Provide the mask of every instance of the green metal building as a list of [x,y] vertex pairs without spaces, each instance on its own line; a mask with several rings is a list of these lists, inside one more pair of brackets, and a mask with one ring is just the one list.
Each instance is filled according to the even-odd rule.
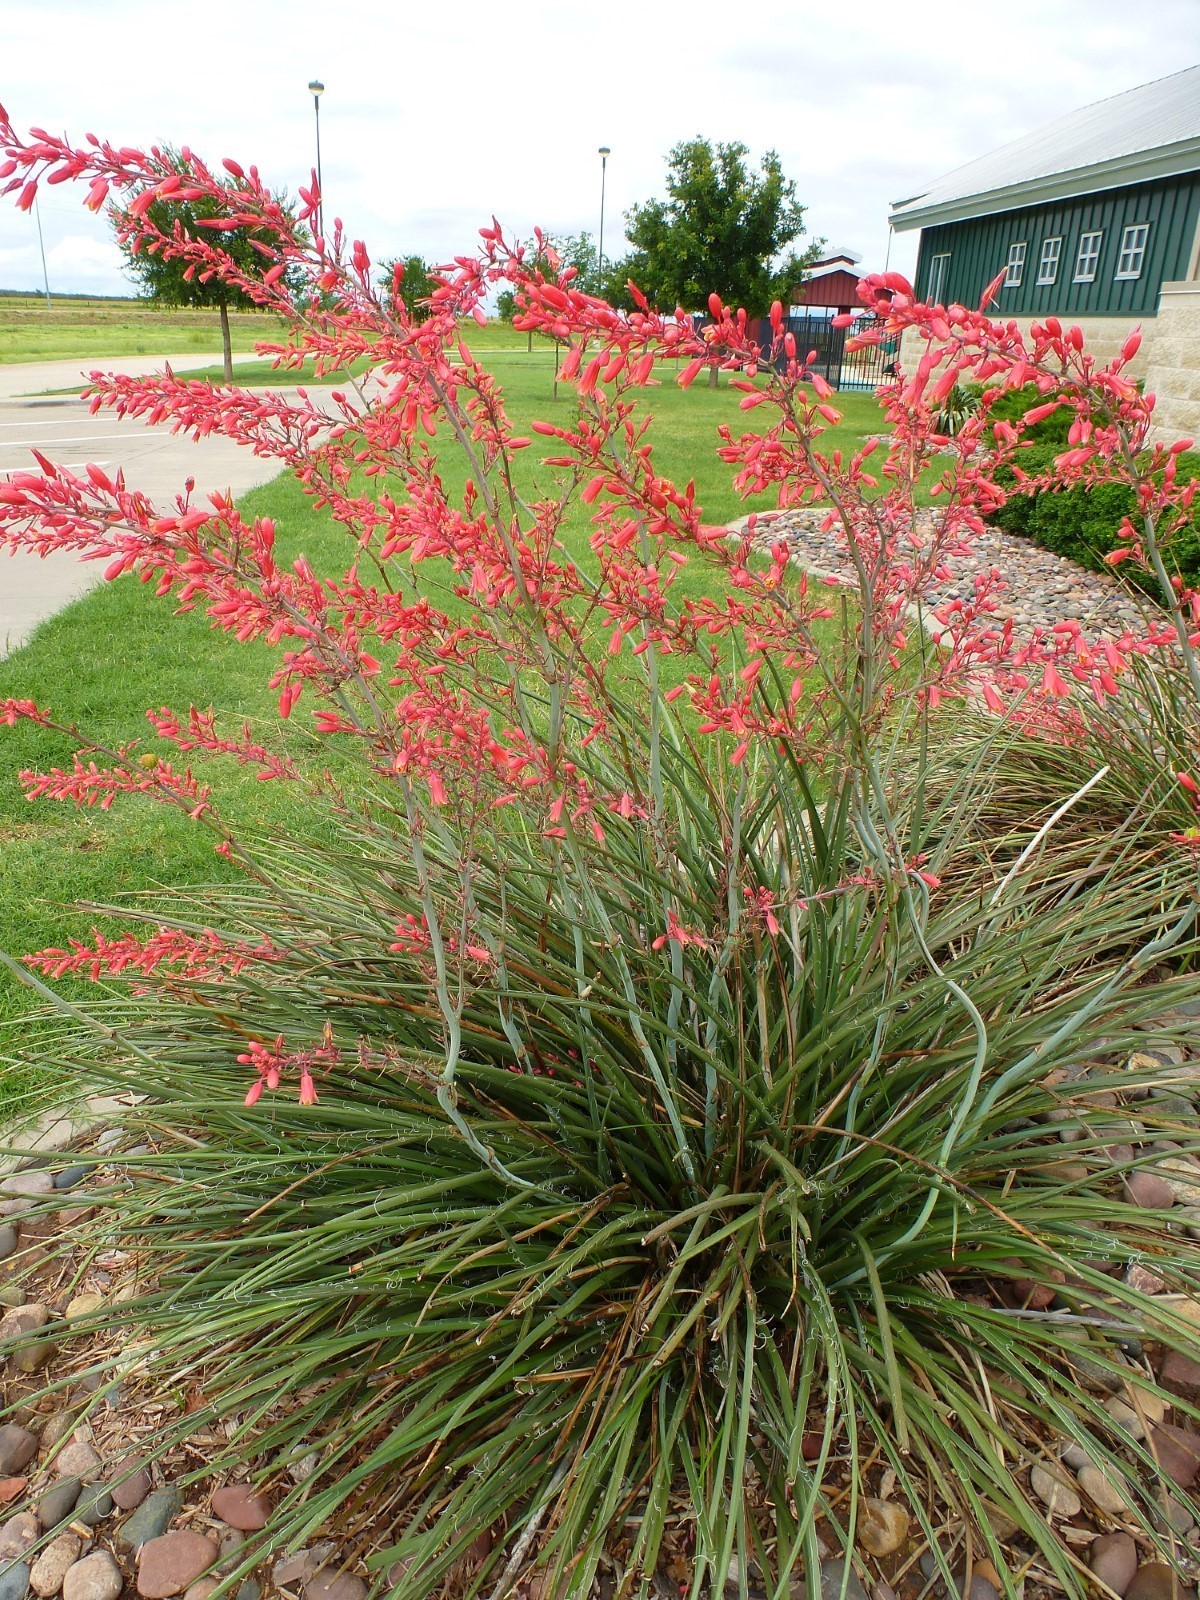
[[936,180],[925,192],[894,203],[890,221],[896,230],[922,229],[915,285],[920,299],[977,306],[987,285],[1001,272],[1006,276],[993,310],[1000,315],[1032,320],[1050,314],[1080,322],[1113,318],[1123,327],[1157,317],[1164,283],[1177,286],[1200,278],[1200,65],[1069,114]]

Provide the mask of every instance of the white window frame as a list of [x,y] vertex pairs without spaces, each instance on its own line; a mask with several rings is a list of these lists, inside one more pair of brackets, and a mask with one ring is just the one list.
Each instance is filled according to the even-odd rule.
[[1038,275],[1036,281],[1037,286],[1052,285],[1056,283],[1061,257],[1063,240],[1063,236],[1051,236],[1043,240],[1040,256]]
[[1010,244],[1009,248],[1003,287],[1019,287],[1022,281],[1027,247],[1027,241],[1022,240]]
[[932,255],[930,263],[929,286],[927,292],[927,304],[944,304],[943,296],[951,257],[949,252]]
[[1127,226],[1123,229],[1118,257],[1117,269],[1114,275],[1115,280],[1135,280],[1141,278],[1147,249],[1150,223],[1146,222]]
[[1100,255],[1103,243],[1103,230],[1088,230],[1081,233],[1077,253],[1073,283],[1090,283],[1095,281],[1097,275]]

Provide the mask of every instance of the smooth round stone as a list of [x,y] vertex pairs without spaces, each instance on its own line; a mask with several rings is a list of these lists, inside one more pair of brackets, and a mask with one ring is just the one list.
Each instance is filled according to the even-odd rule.
[[1125,1595],[1125,1600],[1194,1600],[1196,1591],[1181,1580],[1170,1566],[1162,1562],[1151,1562],[1139,1567]]
[[236,1592],[235,1600],[261,1600],[262,1586],[257,1578],[250,1576],[243,1581]]
[[856,1532],[858,1541],[869,1554],[878,1557],[885,1557],[900,1549],[908,1538],[909,1518],[904,1508],[896,1502],[867,1497],[860,1504]]
[[1118,1515],[1130,1509],[1127,1497],[1118,1485],[1097,1466],[1089,1464],[1081,1469],[1078,1474],[1079,1486],[1099,1509],[1111,1515]]
[[13,1364],[20,1373],[32,1375],[48,1364],[57,1352],[57,1346],[54,1341],[45,1340],[24,1345],[12,1358]]
[[1159,1375],[1160,1384],[1173,1393],[1193,1402],[1200,1397],[1200,1364],[1181,1352],[1172,1350],[1164,1358]]
[[199,1578],[188,1587],[184,1594],[183,1600],[208,1600],[220,1581],[216,1577]]
[[113,1506],[111,1495],[101,1484],[83,1488],[81,1492],[74,1511],[74,1520],[90,1527],[96,1527],[111,1514]]
[[25,1600],[29,1585],[30,1567],[26,1561],[15,1561],[8,1565],[0,1566],[0,1600]]
[[44,1453],[50,1452],[72,1433],[77,1425],[77,1419],[71,1412],[63,1411],[51,1416],[43,1426],[39,1439],[40,1450]]
[[300,1550],[275,1562],[272,1571],[272,1579],[277,1587],[289,1586],[307,1579],[328,1562],[335,1552],[335,1546],[328,1541]]
[[867,1594],[856,1573],[851,1569],[847,1571],[843,1559],[832,1557],[821,1562],[819,1567],[821,1600],[840,1600],[844,1593],[844,1600],[867,1600]]
[[221,1487],[212,1493],[211,1506],[214,1516],[236,1529],[244,1531],[256,1531],[265,1527],[271,1510],[270,1503],[264,1495],[247,1484],[234,1484]]
[[1116,1532],[1096,1538],[1088,1549],[1087,1561],[1097,1579],[1118,1594],[1125,1595],[1136,1573],[1138,1561],[1137,1547],[1132,1537],[1125,1532]]
[[36,1456],[38,1445],[36,1436],[12,1422],[0,1426],[0,1476],[7,1477],[17,1475]]
[[151,1490],[151,1477],[141,1457],[131,1455],[122,1459],[113,1470],[107,1482],[114,1503],[120,1510],[129,1511],[142,1504]]
[[44,1170],[33,1170],[12,1174],[0,1180],[0,1193],[11,1196],[36,1198],[53,1192],[54,1185],[52,1175]]
[[93,1447],[84,1441],[75,1440],[63,1447],[56,1456],[53,1465],[55,1473],[61,1477],[75,1476],[85,1481],[96,1476],[102,1464],[101,1457]]
[[76,1534],[64,1532],[51,1541],[38,1555],[30,1570],[30,1586],[36,1594],[45,1600],[58,1593],[62,1586],[66,1573],[78,1558],[82,1542]]
[[[327,1568],[317,1572],[305,1582],[302,1591],[304,1600],[366,1600],[367,1586],[362,1579],[352,1573],[338,1573],[335,1569]],[[847,1600],[854,1600],[848,1594]]]
[[1124,1277],[1125,1284],[1137,1293],[1152,1296],[1162,1293],[1166,1287],[1165,1280],[1159,1275],[1140,1263],[1132,1263],[1127,1267]]
[[183,1492],[174,1485],[152,1492],[116,1531],[116,1543],[136,1551],[149,1541],[164,1534],[174,1516],[183,1508]]
[[81,1485],[77,1478],[67,1478],[56,1483],[41,1496],[37,1503],[37,1515],[44,1531],[66,1520],[72,1511],[79,1496]]
[[1152,1428],[1150,1442],[1162,1470],[1178,1487],[1188,1489],[1200,1472],[1200,1436],[1184,1428],[1171,1424],[1159,1423]]
[[1067,1473],[1062,1469],[1039,1463],[1032,1467],[1030,1480],[1033,1491],[1051,1513],[1068,1518],[1078,1515],[1082,1509],[1082,1502]]
[[67,1306],[64,1315],[68,1321],[95,1315],[105,1304],[104,1296],[94,1291],[84,1291],[72,1297]]
[[81,1164],[75,1164],[64,1169],[54,1175],[54,1188],[58,1191],[65,1191],[76,1187],[87,1175],[90,1170],[88,1166]]
[[1113,1396],[1104,1402],[1104,1408],[1115,1426],[1135,1441],[1143,1440],[1145,1433],[1145,1426],[1137,1411],[1117,1396]]
[[73,1565],[65,1575],[62,1592],[63,1600],[119,1600],[123,1586],[122,1575],[111,1555],[102,1550],[88,1555]]
[[36,1516],[31,1511],[23,1511],[15,1514],[0,1526],[0,1561],[23,1557],[37,1542],[40,1530]]
[[216,1571],[225,1577],[238,1566],[242,1558],[241,1551],[246,1541],[246,1534],[237,1529],[227,1526],[220,1532],[219,1543],[220,1564]]
[[50,1321],[50,1312],[48,1307],[38,1302],[26,1302],[6,1311],[0,1319],[0,1340],[7,1341],[35,1332],[44,1327]]
[[16,1253],[19,1243],[19,1231],[16,1225],[12,1223],[4,1223],[0,1228],[0,1261],[4,1260]]
[[206,1535],[189,1530],[177,1530],[149,1540],[138,1554],[137,1590],[144,1600],[165,1600],[186,1590],[219,1558],[217,1544]]
[[1195,1517],[1190,1507],[1176,1497],[1168,1495],[1162,1508],[1155,1518],[1156,1526],[1167,1527],[1181,1537],[1186,1537],[1196,1526]]

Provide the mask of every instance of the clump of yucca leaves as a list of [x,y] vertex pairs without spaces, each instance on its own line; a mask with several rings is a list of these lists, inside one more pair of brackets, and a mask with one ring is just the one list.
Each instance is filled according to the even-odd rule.
[[[630,1593],[645,1593],[665,1534],[692,1554],[691,1594],[721,1593],[733,1557],[774,1595],[817,1566],[817,1537],[853,1549],[857,1498],[875,1491],[884,1466],[928,1538],[949,1505],[1004,1571],[994,1527],[1003,1516],[1064,1587],[1080,1590],[1079,1573],[1024,1485],[1023,1468],[1073,1438],[1104,1463],[1124,1461],[1095,1374],[1153,1391],[1150,1371],[1121,1353],[1142,1339],[1197,1351],[1193,1327],[1165,1300],[1126,1288],[1118,1268],[1149,1261],[1176,1292],[1200,1295],[1200,1246],[1165,1218],[1124,1204],[1113,1112],[1077,1105],[1079,1140],[1059,1141],[1060,1070],[1095,1065],[1087,1090],[1142,1089],[1122,1068],[1142,1022],[1200,981],[1138,987],[1150,965],[1195,947],[1195,891],[1164,892],[1135,825],[1112,843],[1076,839],[1013,871],[1020,837],[969,872],[957,858],[966,818],[992,797],[982,760],[936,805],[909,782],[891,801],[906,849],[957,875],[955,895],[909,909],[864,867],[875,804],[853,775],[813,793],[806,771],[763,749],[728,788],[674,731],[661,748],[666,808],[656,824],[614,818],[605,842],[558,843],[510,825],[474,861],[472,930],[504,953],[466,983],[454,1106],[491,1159],[487,1165],[439,1105],[440,1053],[431,1045],[428,955],[392,948],[416,889],[404,821],[380,795],[313,845],[260,843],[258,885],[204,896],[177,926],[274,943],[283,959],[210,984],[161,979],[98,1015],[118,1033],[64,1032],[62,1066],[138,1089],[155,1062],[154,1096],[130,1114],[130,1135],[150,1141],[97,1225],[137,1244],[146,1290],[125,1309],[134,1357],[195,1390],[180,1436],[209,1419],[237,1420],[226,1454],[286,1489],[269,1537],[292,1548],[335,1512],[351,1518],[401,1597],[433,1594],[483,1529],[497,1541],[469,1591],[501,1592],[528,1568],[549,1575],[543,1595],[587,1595],[600,1557],[622,1534]],[[248,1039],[314,1039],[327,1027],[362,1050],[324,1078],[316,1111],[274,1098],[247,1112],[237,1055]],[[1160,1493],[1152,1455],[1140,1445],[1129,1495],[1148,1524]],[[748,888],[794,906],[778,937],[745,910]],[[435,883],[456,882],[453,832],[426,839]],[[696,937],[655,951],[666,902]],[[1053,1310],[1020,1310],[1029,1283],[1055,1288]],[[1150,1127],[1200,1151],[1200,1139],[1141,1108]],[[294,1487],[280,1469],[315,1451],[317,1472]],[[1063,1176],[1066,1159],[1089,1162],[1088,1181]]]

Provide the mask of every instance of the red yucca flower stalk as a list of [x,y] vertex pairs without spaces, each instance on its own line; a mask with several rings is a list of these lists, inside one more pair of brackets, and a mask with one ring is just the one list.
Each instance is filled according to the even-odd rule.
[[[0,701],[0,722],[32,721],[76,741],[70,764],[21,776],[28,794],[105,807],[134,792],[186,811],[244,875],[236,891],[206,891],[203,925],[166,910],[148,933],[93,937],[27,956],[27,976],[125,978],[117,1009],[75,1008],[51,1054],[60,1072],[139,1089],[158,1152],[102,1217],[142,1251],[150,1288],[120,1311],[167,1370],[201,1372],[205,1394],[179,1428],[240,1416],[232,1451],[284,1486],[266,1540],[297,1544],[340,1505],[383,1504],[396,1549],[368,1551],[398,1596],[464,1590],[583,1597],[606,1562],[625,1593],[644,1593],[669,1553],[692,1600],[756,1573],[776,1597],[803,1571],[813,1598],[851,1568],[862,1504],[894,1486],[932,1545],[947,1504],[1002,1570],[996,1511],[1059,1587],[1081,1593],[1078,1559],[1031,1502],[1026,1468],[1070,1442],[1119,1480],[1146,1538],[1161,1545],[1161,1450],[1120,1436],[1088,1379],[1163,1399],[1147,1350],[1196,1350],[1200,1246],[1170,1215],[1133,1206],[1122,1183],[1167,1135],[1183,1163],[1200,1143],[1115,1056],[1166,1003],[1198,995],[1194,842],[1135,798],[1115,829],[1060,848],[1054,828],[1100,781],[1089,775],[974,847],[1004,751],[1036,742],[1079,753],[1157,662],[1200,703],[1200,596],[1168,578],[1162,555],[1195,496],[1174,446],[1149,445],[1154,403],[1127,375],[1137,336],[1105,366],[1052,317],[1025,333],[980,309],[922,304],[897,273],[862,280],[877,338],[909,340],[917,363],[880,391],[887,441],[839,449],[836,398],[774,308],[761,325],[711,296],[707,326],[634,297],[628,315],[577,289],[546,242],[510,243],[497,223],[441,272],[420,322],[374,283],[368,250],[338,222],[321,238],[315,180],[295,213],[238,162],[18,133],[0,113],[0,182],[27,208],[41,182],[83,181],[89,206],[113,205],[123,242],[223,280],[286,322],[288,338],[259,348],[338,387],[260,395],[173,375],[91,376],[92,407],[235,441],[285,466],[347,540],[340,571],[292,554],[290,531],[189,484],[167,509],[94,465],[79,474],[44,459],[0,482],[0,543],[12,551],[72,551],[271,652],[280,729],[223,728],[213,711],[157,706],[149,722],[186,759],[229,755],[265,781],[305,782],[304,730],[329,753],[310,838],[245,839],[196,775],[125,742],[105,746],[26,699]],[[1124,481],[1138,504],[1119,553],[1160,578],[1163,606],[1141,628],[1092,638],[1071,621],[1021,637],[998,613],[998,574],[942,607],[929,598],[1006,499],[1006,474],[1025,489]],[[764,513],[739,541],[707,522],[695,488],[660,471],[646,402],[666,379],[686,388],[715,359],[730,375],[748,431],[719,427],[716,448],[740,492],[823,509],[844,561],[825,582],[796,571]],[[469,334],[496,288],[516,293],[516,326],[557,341],[573,405],[520,433]],[[1071,414],[1069,444],[1043,477],[1020,476],[1028,431],[1058,408]],[[951,391],[969,380],[983,398],[951,438],[936,426]],[[1032,383],[1044,398],[1015,423],[989,419],[999,395]],[[251,232],[264,269],[249,275],[219,243],[231,228]],[[216,213],[191,230],[163,213],[201,200]],[[319,1461],[312,1480],[281,1476],[300,1457]],[[1184,975],[1146,986],[1168,960]],[[1200,1413],[1176,1398],[1176,1428]]]

